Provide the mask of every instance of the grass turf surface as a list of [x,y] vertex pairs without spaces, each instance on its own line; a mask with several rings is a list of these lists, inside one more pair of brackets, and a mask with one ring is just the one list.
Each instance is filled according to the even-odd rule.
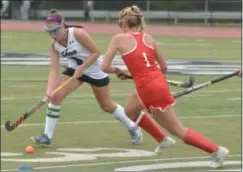
[[[155,38],[161,46],[162,52],[166,58],[170,59],[174,59],[207,60],[212,60],[216,59],[223,60],[241,60],[241,39],[225,39],[203,38],[175,37],[161,37],[157,36]],[[48,53],[50,44],[50,40],[49,36],[45,33],[39,32],[11,32],[1,31],[1,38],[2,42],[1,47],[2,52],[8,51],[15,52],[32,52],[34,53],[39,52],[44,53]],[[107,47],[112,35],[101,35],[93,34],[92,36],[103,53],[105,53]]]
[[[41,134],[44,128],[45,114],[45,108],[42,108],[25,122],[26,126],[17,128],[14,132],[9,133],[4,130],[1,131],[1,138],[2,142],[1,147],[2,152],[8,152],[21,153],[24,155],[8,157],[2,156],[1,166],[2,170],[18,168],[21,164],[30,165],[34,167],[53,167],[53,169],[40,169],[36,171],[113,171],[118,168],[136,165],[148,165],[161,163],[180,162],[195,162],[208,161],[208,159],[192,158],[182,159],[186,157],[195,157],[208,156],[207,154],[196,149],[185,145],[178,140],[174,148],[167,150],[160,155],[133,157],[107,157],[103,153],[114,153],[123,152],[120,150],[106,150],[85,152],[84,150],[80,152],[76,151],[72,153],[83,154],[86,159],[90,153],[97,159],[85,160],[76,160],[61,162],[54,162],[58,160],[49,159],[47,162],[29,162],[3,161],[3,158],[7,159],[50,158],[60,157],[60,155],[55,154],[46,154],[46,152],[61,152],[55,149],[62,148],[115,148],[134,149],[152,152],[156,145],[155,141],[148,135],[144,132],[144,142],[140,145],[132,146],[127,130],[113,119],[110,114],[103,112],[99,107],[88,85],[86,84],[70,95],[62,105],[60,123],[57,128],[53,145],[48,148],[38,148],[33,155],[25,155],[24,148],[32,143],[29,139],[30,136]],[[183,122],[189,127],[197,130],[207,136],[212,140],[228,148],[231,155],[237,155],[242,154],[241,145],[241,87],[239,78],[233,78],[226,81],[211,86],[200,91],[178,99],[175,108]],[[24,66],[19,67],[7,66],[1,66],[1,115],[1,126],[7,120],[14,120],[40,100],[44,93],[48,71],[48,67]],[[189,59],[197,60],[201,59],[220,60],[240,60],[240,40],[234,39],[185,38],[157,37],[156,39],[161,42],[162,50],[166,57],[177,59]],[[9,32],[1,32],[1,38],[2,42],[1,46],[2,52],[35,52],[48,53],[49,40],[48,36],[43,33]],[[111,82],[112,96],[115,101],[123,105],[125,105],[128,95],[135,89],[131,81],[120,81],[112,76]],[[107,43],[111,37],[110,35],[92,35],[104,54]],[[170,169],[165,170],[198,171],[199,169],[210,170],[208,167],[192,167],[175,169],[172,164]],[[203,82],[213,78],[214,76],[196,77],[196,83]],[[186,76],[179,76],[169,75],[168,79],[186,80]],[[225,169],[239,169],[241,165],[225,165]],[[242,158],[238,156],[230,156],[227,162],[234,161],[238,161]],[[181,90],[171,86],[172,92]],[[168,158],[175,158],[170,160],[165,160]],[[203,44],[211,44],[207,46]]]

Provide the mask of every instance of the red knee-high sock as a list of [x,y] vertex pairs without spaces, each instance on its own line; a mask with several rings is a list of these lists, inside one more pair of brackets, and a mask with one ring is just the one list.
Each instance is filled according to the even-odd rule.
[[190,129],[188,129],[188,130],[185,137],[184,136],[184,141],[185,143],[190,145],[201,149],[211,154],[212,153],[213,153],[217,151],[217,145],[214,143],[210,141],[202,135]]
[[[142,128],[153,137],[156,141],[160,143],[164,138],[166,135],[161,129],[159,125],[148,115],[144,114],[142,118],[138,125]],[[137,120],[138,116],[132,119],[135,122]]]

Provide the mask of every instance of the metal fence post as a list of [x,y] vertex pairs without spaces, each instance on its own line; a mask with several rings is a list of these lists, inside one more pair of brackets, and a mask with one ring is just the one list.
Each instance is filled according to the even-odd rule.
[[150,16],[149,14],[150,12],[150,0],[147,0],[146,3],[146,9],[148,14],[146,18],[147,20],[148,23],[150,19],[149,15]]
[[[208,10],[208,0],[205,0],[205,10],[204,10],[207,14]],[[204,22],[207,26],[208,24],[208,16],[205,16]]]

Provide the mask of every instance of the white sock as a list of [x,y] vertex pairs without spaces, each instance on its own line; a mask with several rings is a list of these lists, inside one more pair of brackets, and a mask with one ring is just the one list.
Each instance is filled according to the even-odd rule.
[[127,116],[124,111],[124,108],[118,104],[117,105],[117,109],[112,113],[114,117],[127,127],[129,130],[134,127],[135,127],[135,123],[129,118]]
[[60,106],[56,105],[53,105],[51,102],[50,104],[49,102],[47,111],[46,115],[46,119],[45,130],[44,134],[46,134],[50,140],[51,139],[52,139],[56,125],[57,122],[59,118],[60,114]]

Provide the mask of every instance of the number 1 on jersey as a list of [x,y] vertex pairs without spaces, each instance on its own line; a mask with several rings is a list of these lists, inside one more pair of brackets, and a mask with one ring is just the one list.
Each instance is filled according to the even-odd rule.
[[146,63],[146,67],[150,67],[151,66],[148,60],[147,54],[144,52],[142,54],[144,58]]

